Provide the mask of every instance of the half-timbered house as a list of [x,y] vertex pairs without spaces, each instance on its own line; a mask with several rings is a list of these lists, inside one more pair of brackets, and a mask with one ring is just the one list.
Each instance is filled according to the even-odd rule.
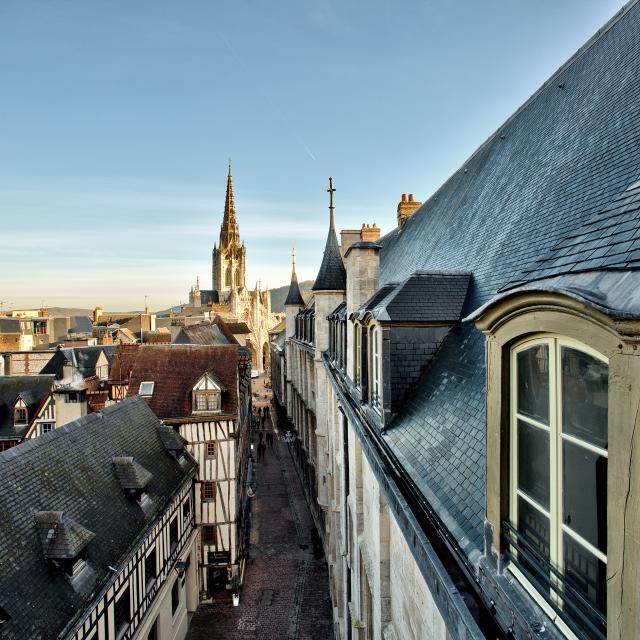
[[243,568],[248,523],[246,485],[249,455],[250,377],[250,353],[246,348],[230,344],[213,346],[175,345],[120,345],[112,369],[112,386],[119,397],[140,395],[163,422],[172,427],[187,441],[189,450],[199,464],[195,509],[200,535],[198,554],[201,571],[200,579],[201,597],[206,600],[219,590],[237,588]]
[[[71,640],[123,640],[128,639],[183,640],[198,599],[196,546],[197,532],[194,515],[194,480],[197,464],[184,448],[185,442],[171,429],[162,425],[143,401],[134,397],[0,454],[0,477],[5,488],[0,494],[0,509],[3,514],[3,534],[0,538],[0,613],[2,637],[9,640],[56,638]],[[18,493],[7,486],[9,477],[22,490]]]

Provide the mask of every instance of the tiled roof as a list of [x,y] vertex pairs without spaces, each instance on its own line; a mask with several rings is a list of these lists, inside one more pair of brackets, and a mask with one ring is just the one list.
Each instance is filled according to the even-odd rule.
[[155,382],[152,396],[144,398],[157,416],[163,419],[188,417],[192,411],[192,401],[191,392],[195,384],[206,372],[211,371],[228,391],[222,394],[222,410],[224,414],[234,414],[237,410],[237,399],[238,371],[246,357],[237,345],[204,346],[198,345],[137,345],[120,345],[111,372],[111,380],[129,380],[128,396],[136,395],[142,381],[151,381]]
[[111,345],[100,345],[98,346],[75,347],[58,349],[54,355],[41,371],[41,373],[48,374],[54,374],[57,380],[63,378],[63,364],[68,359],[85,379],[96,375],[96,365],[101,353],[104,353],[110,365],[115,355],[116,347]]
[[[640,4],[632,2],[550,79],[547,83],[467,160],[402,227],[381,239],[381,283],[402,280],[417,270],[464,270],[474,275],[462,314],[468,314],[494,297],[504,286],[521,281],[525,269],[531,277],[543,275],[544,266],[531,268],[541,256],[549,256],[549,263],[558,266],[561,251],[574,256],[562,267],[584,269],[598,247],[585,248],[602,233],[613,252],[605,256],[622,256],[606,266],[635,268],[633,240],[624,240],[622,234],[634,234],[640,218],[636,209],[635,188],[622,198],[626,203],[619,208],[613,201],[640,177]],[[463,531],[469,547],[482,548],[482,526],[485,513],[485,396],[486,386],[484,336],[470,323],[452,329],[385,437],[445,522]],[[610,224],[619,213],[626,226],[614,234]],[[575,238],[585,251],[571,254],[568,238]],[[599,231],[592,235],[585,230],[592,226]]]
[[387,295],[373,303],[365,303],[374,319],[382,321],[403,322],[454,322],[460,319],[470,280],[470,274],[462,272],[418,271],[391,289]]
[[322,262],[318,274],[312,287],[312,291],[346,290],[346,273],[337,239],[335,230],[332,222],[330,226],[323,255]]
[[19,439],[24,433],[25,427],[14,428],[14,421],[13,406],[19,395],[27,406],[29,424],[30,424],[41,405],[51,392],[55,378],[51,375],[37,374],[39,375],[30,375],[0,376],[0,439]]
[[[165,509],[175,490],[195,472],[195,464],[181,465],[165,448],[158,434],[159,421],[139,398],[133,398],[59,428],[0,454],[0,476],[3,482],[0,498],[1,526],[0,547],[0,605],[11,617],[2,626],[2,638],[8,640],[32,640],[58,637],[69,622],[88,605],[90,599],[113,575],[110,567],[119,567],[134,542]],[[61,521],[69,535],[59,553],[71,552],[86,541],[86,561],[92,571],[93,588],[77,592],[59,569],[50,566],[43,553],[42,530],[35,517],[37,512],[62,512]],[[113,468],[113,455],[131,455],[153,474],[148,488],[151,504],[146,512],[122,491]],[[88,541],[89,531],[95,536]]]

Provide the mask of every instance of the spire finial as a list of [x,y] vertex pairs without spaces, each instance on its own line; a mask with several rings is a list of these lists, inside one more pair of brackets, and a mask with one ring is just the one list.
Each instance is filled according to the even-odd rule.
[[292,279],[293,279],[297,278],[296,269],[296,251],[294,246],[292,249]]
[[330,228],[333,229],[334,227],[334,204],[333,195],[336,190],[333,186],[333,180],[331,176],[329,179],[329,189],[326,190],[330,195],[330,202],[329,206],[330,212]]

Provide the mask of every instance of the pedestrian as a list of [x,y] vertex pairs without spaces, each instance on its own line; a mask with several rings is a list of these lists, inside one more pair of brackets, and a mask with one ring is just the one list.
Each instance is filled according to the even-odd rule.
[[261,459],[265,458],[266,449],[266,445],[265,443],[261,441],[258,448],[259,454],[259,459]]

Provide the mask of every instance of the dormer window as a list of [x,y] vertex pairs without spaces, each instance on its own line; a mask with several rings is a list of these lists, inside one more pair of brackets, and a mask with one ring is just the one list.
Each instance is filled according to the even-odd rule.
[[379,344],[379,330],[376,326],[370,328],[369,333],[369,350],[370,356],[369,369],[370,373],[369,377],[370,381],[370,403],[373,408],[379,410],[381,405],[381,370]]
[[126,456],[112,457],[112,460],[116,476],[123,490],[129,495],[137,500],[144,509],[148,498],[146,493],[147,487],[153,475],[133,459],[133,457]]
[[221,403],[221,394],[224,389],[222,385],[212,372],[206,372],[196,384],[193,389],[192,396],[192,410],[195,412],[220,412],[222,408]]
[[155,382],[151,381],[145,381],[140,383],[139,392],[140,397],[150,397],[153,395]]
[[28,424],[28,413],[26,407],[22,406],[16,406],[14,409],[14,426],[23,426]]

